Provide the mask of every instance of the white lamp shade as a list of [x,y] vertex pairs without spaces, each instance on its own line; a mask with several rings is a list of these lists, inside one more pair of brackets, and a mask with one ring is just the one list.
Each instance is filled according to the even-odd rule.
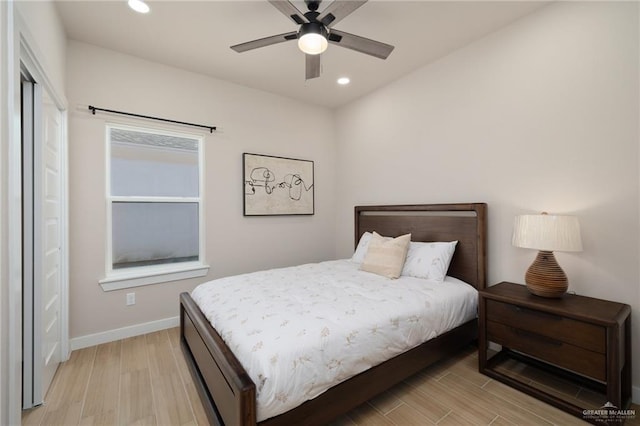
[[514,246],[545,251],[582,251],[582,244],[579,223],[577,217],[541,214],[539,215],[523,215],[515,217],[512,243]]
[[301,36],[298,40],[298,45],[301,51],[305,52],[303,53],[314,55],[323,53],[327,49],[328,45],[327,39],[321,34],[309,32]]

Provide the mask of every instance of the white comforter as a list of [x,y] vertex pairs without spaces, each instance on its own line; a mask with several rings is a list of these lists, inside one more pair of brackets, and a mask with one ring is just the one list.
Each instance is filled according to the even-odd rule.
[[258,272],[224,278],[201,284],[192,293],[192,297],[241,363],[257,387],[257,420],[261,421],[285,412],[318,395],[340,382],[476,317],[477,291],[469,285],[449,277],[442,283],[407,277],[393,280],[358,270],[358,265],[347,259]]

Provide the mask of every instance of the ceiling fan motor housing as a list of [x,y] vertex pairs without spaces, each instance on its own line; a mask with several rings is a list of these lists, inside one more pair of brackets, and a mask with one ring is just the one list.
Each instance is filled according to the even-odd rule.
[[316,22],[310,22],[302,24],[298,32],[298,39],[307,34],[319,34],[328,39],[328,32],[325,26],[320,23]]
[[321,1],[322,0],[305,0],[307,7],[310,11],[317,11],[318,8]]

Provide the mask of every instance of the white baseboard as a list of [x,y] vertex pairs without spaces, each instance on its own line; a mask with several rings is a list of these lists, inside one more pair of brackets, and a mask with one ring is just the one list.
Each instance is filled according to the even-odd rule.
[[179,316],[149,322],[93,334],[78,337],[70,339],[70,350],[80,349],[97,345],[140,335],[162,330],[179,326]]

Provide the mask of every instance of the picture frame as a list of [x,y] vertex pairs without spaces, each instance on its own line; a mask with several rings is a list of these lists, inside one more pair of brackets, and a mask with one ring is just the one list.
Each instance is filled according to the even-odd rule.
[[243,184],[244,188],[243,205],[243,216],[301,215],[314,215],[314,161],[250,153],[243,153]]

